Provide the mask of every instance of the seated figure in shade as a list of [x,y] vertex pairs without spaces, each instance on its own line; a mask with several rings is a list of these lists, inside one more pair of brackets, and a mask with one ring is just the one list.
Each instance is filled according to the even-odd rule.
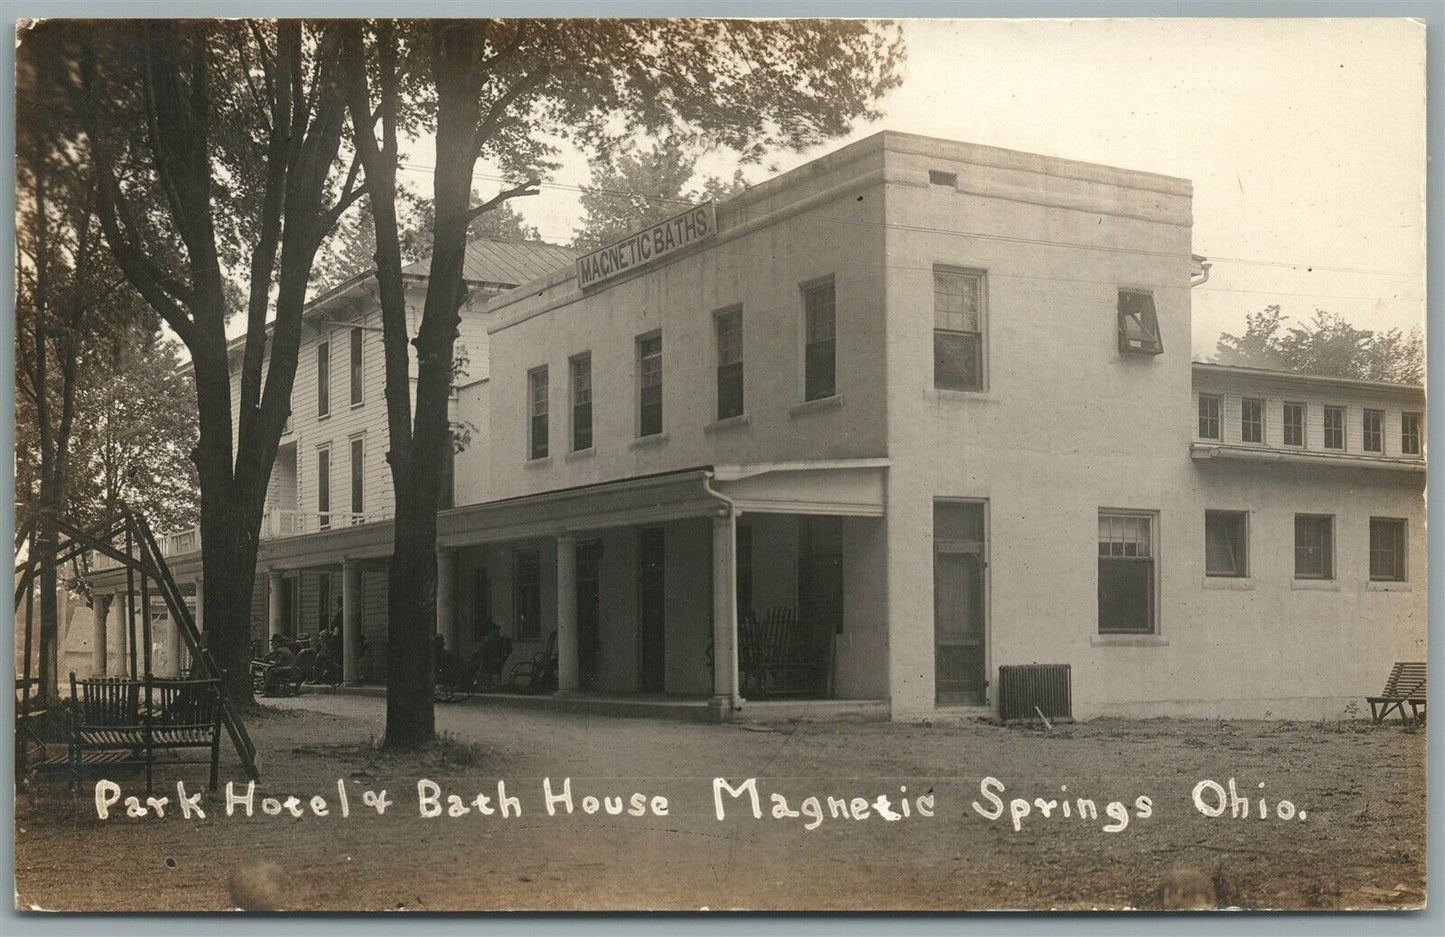
[[488,687],[496,684],[499,680],[506,663],[510,657],[513,649],[513,642],[502,633],[495,621],[490,621],[480,639],[478,649],[480,658],[479,679]]

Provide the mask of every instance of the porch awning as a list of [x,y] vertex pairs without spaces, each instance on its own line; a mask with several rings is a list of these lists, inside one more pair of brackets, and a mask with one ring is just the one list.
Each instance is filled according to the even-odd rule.
[[881,517],[884,513],[886,459],[859,459],[855,460],[817,461],[730,466],[718,465],[714,473],[714,487],[730,499],[743,512]]

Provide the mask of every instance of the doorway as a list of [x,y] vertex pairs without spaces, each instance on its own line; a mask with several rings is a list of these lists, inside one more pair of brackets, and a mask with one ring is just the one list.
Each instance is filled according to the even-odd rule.
[[936,501],[934,507],[935,676],[936,705],[984,705],[987,700],[986,640],[987,636],[986,567],[986,515],[984,502]]
[[595,689],[601,664],[600,629],[600,564],[602,553],[602,543],[599,539],[577,543],[576,584],[576,602],[578,629],[579,673],[580,686],[587,689]]
[[665,555],[664,528],[651,527],[638,530],[638,605],[640,654],[639,691],[661,693],[665,687]]

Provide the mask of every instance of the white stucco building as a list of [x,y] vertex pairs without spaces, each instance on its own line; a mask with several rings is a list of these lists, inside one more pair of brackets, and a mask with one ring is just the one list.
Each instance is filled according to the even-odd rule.
[[[1208,268],[1191,250],[1191,186],[1187,180],[910,135],[883,132],[578,262],[560,249],[518,244],[508,273],[479,274],[462,333],[469,361],[458,387],[457,416],[473,436],[454,464],[454,504],[440,516],[439,629],[464,653],[493,619],[527,657],[557,635],[560,693],[693,699],[723,717],[757,711],[738,663],[739,621],[783,606],[830,632],[825,695],[832,706],[901,719],[995,705],[1001,665],[1069,664],[1074,714],[1321,717],[1377,691],[1394,661],[1425,659],[1424,402],[1423,389],[1192,363],[1189,293]],[[311,630],[340,591],[348,595],[348,638],[364,630],[378,650],[367,660],[347,659],[349,679],[379,679],[385,647],[384,557],[390,552],[379,336],[367,329],[376,306],[363,277],[314,303],[297,379],[296,424],[278,465],[256,599],[257,630]],[[200,568],[191,543],[171,551],[182,578]],[[356,409],[354,350],[359,333],[362,394]],[[331,416],[315,415],[321,386],[329,388]]]

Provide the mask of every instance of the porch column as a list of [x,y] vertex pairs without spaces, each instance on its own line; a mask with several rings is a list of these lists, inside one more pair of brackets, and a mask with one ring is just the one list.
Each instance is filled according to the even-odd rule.
[[359,561],[347,559],[342,564],[343,664],[343,681],[349,685],[360,680],[359,668],[362,622],[362,571]]
[[93,673],[97,676],[104,676],[107,671],[107,620],[113,596],[96,593],[93,597],[92,613],[93,621],[92,649],[93,655]]
[[283,634],[282,612],[283,580],[281,571],[272,569],[268,574],[268,638]]
[[436,622],[436,632],[444,638],[446,647],[452,653],[457,653],[454,601],[454,571],[455,549],[438,549],[437,554],[436,593],[435,600]]
[[112,640],[107,641],[108,664],[105,671],[106,676],[122,676],[128,672],[127,661],[125,607],[125,597],[117,594],[111,603],[107,617],[107,630]]
[[177,677],[180,673],[180,654],[181,640],[179,634],[180,624],[168,613],[166,622],[159,627],[158,634],[163,650],[163,658],[159,676],[166,677]]
[[568,535],[560,535],[556,538],[557,560],[557,637],[558,659],[558,693],[576,692],[580,688],[579,673],[579,633],[577,617],[576,576],[576,558],[577,542],[575,537]]
[[714,686],[712,704],[715,709],[725,713],[739,707],[738,674],[735,541],[736,519],[732,510],[726,509],[713,519],[712,560]]
[[[193,614],[193,621],[199,636],[200,647],[207,647],[209,642],[204,625],[204,585],[202,577],[197,577],[194,582],[195,596]],[[187,661],[191,667],[195,667],[195,660]]]

